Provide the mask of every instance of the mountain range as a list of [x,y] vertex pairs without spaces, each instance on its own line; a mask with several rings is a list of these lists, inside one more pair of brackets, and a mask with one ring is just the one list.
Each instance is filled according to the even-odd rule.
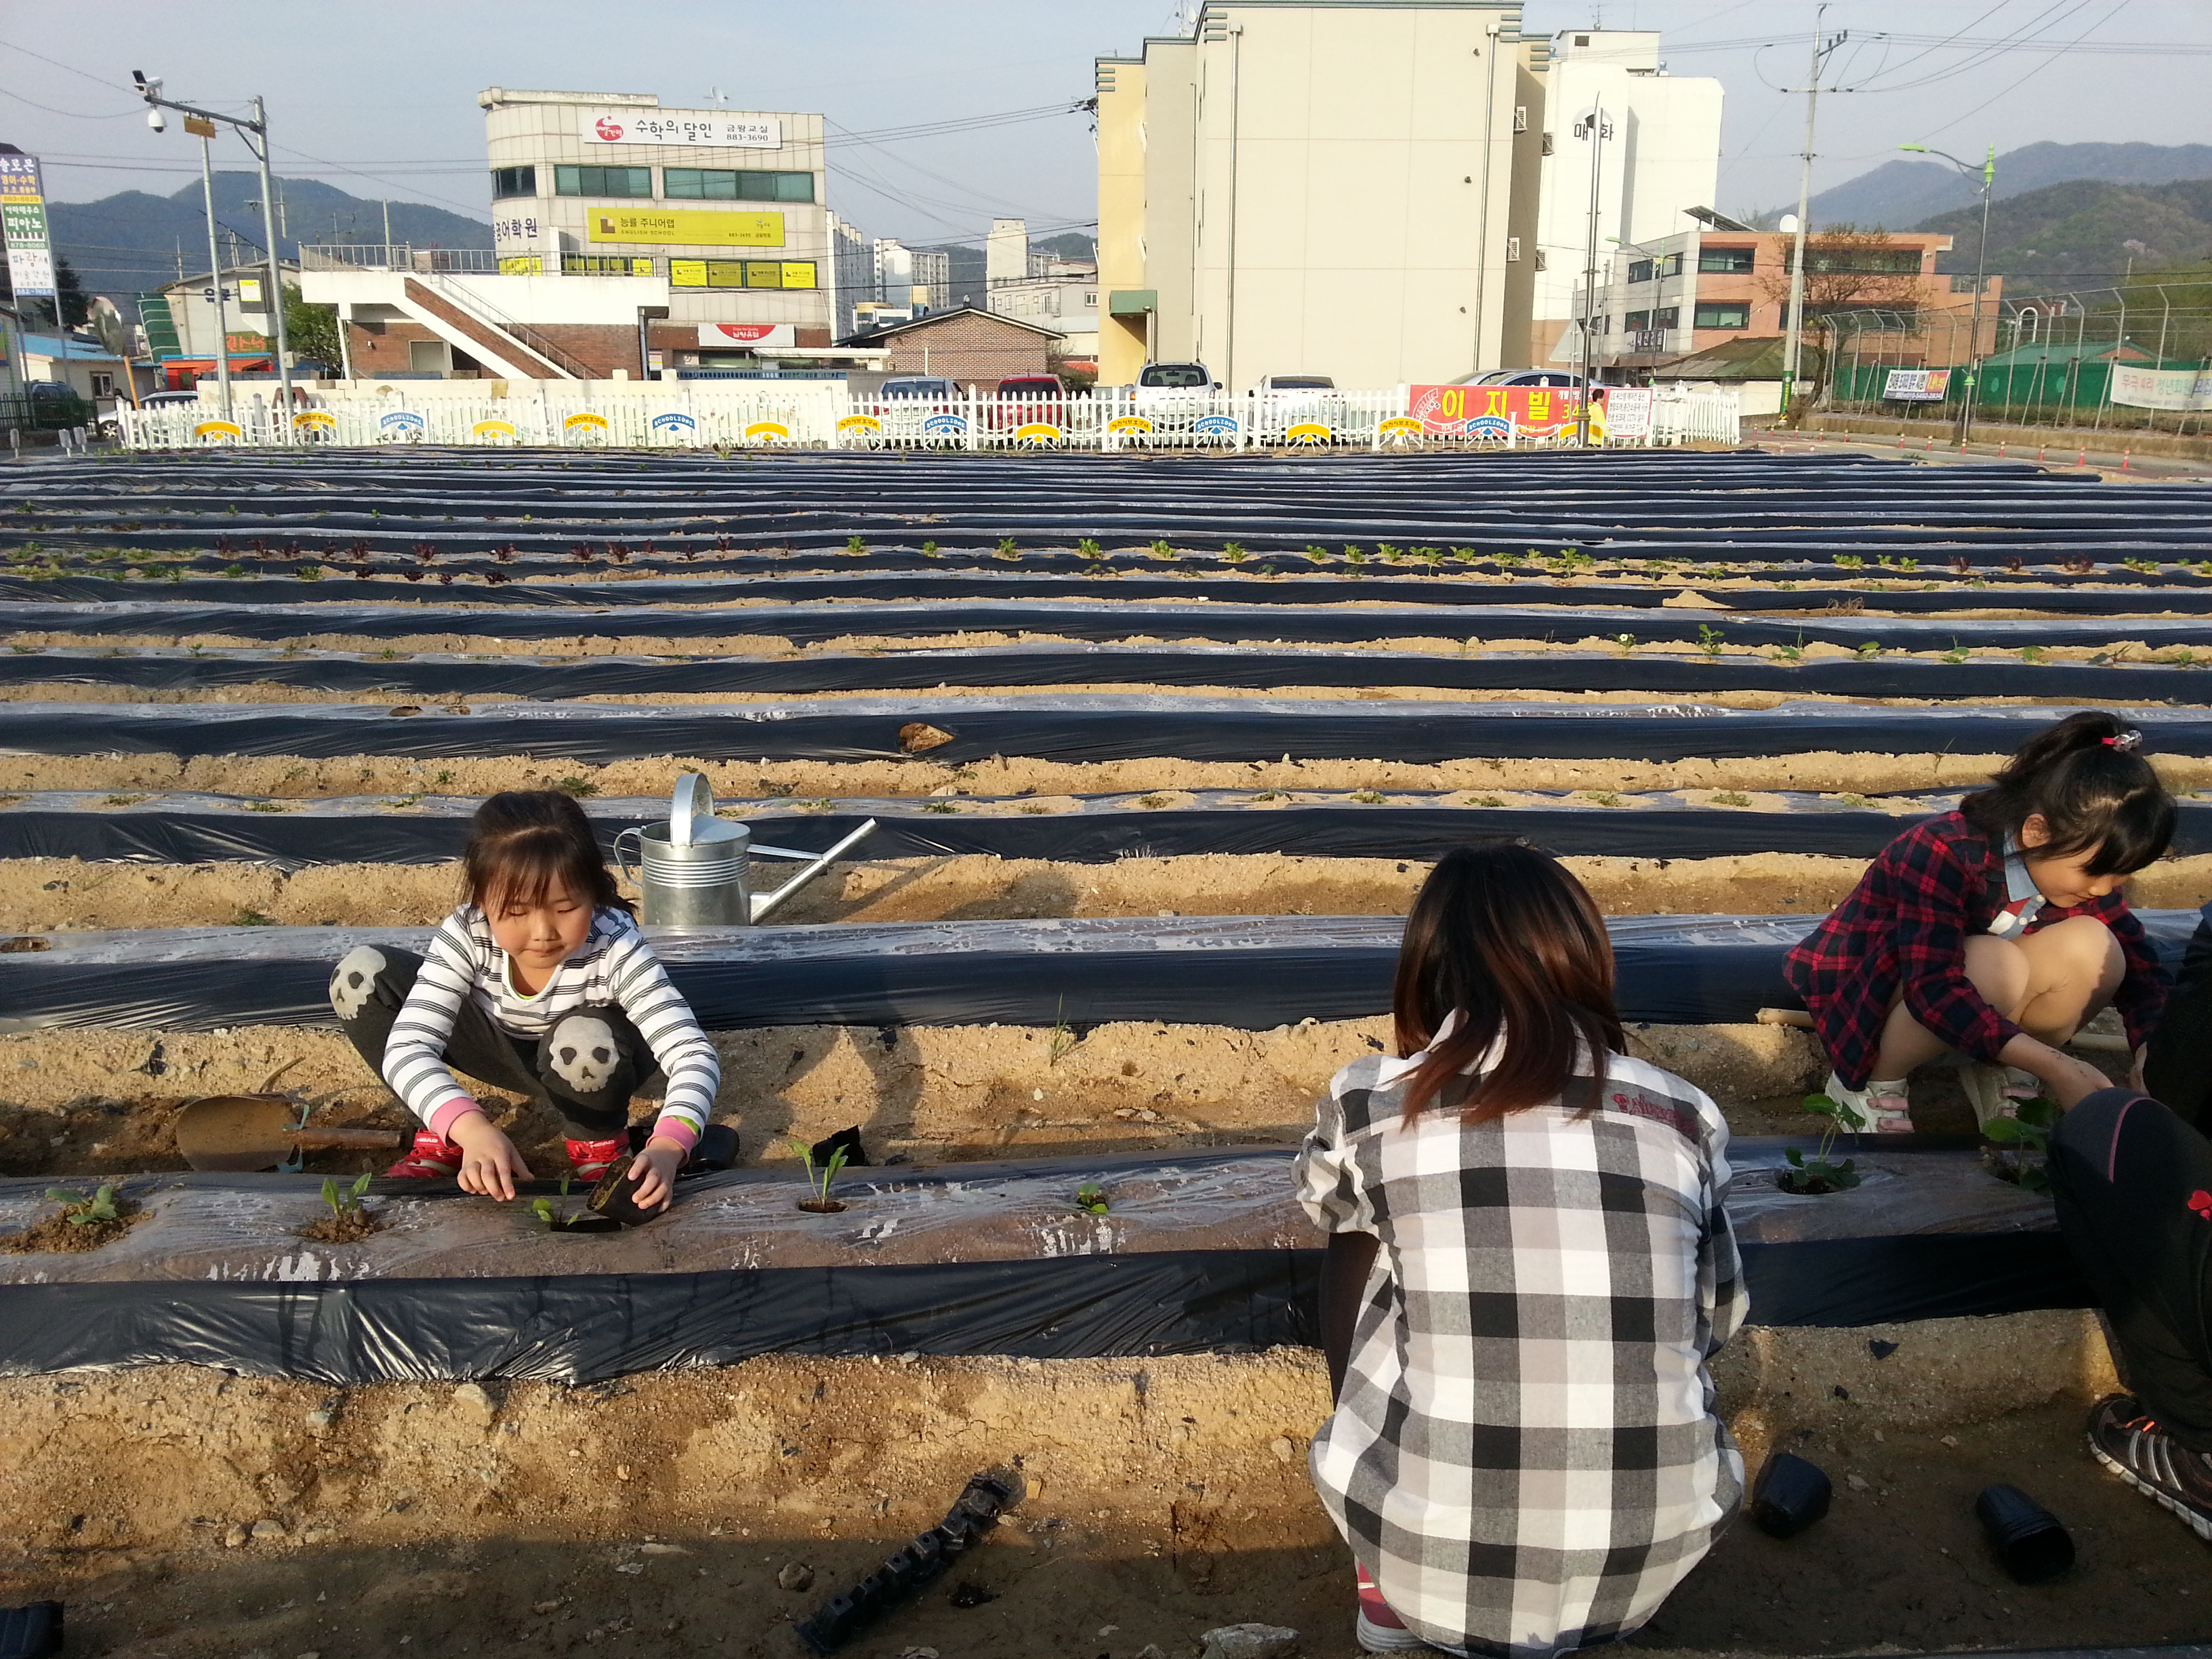
[[[1997,156],[1991,197],[1996,203],[2067,182],[2091,180],[2132,187],[2212,179],[2212,144],[2161,145],[2144,143],[2062,143],[2044,141]],[[1934,216],[1979,204],[1980,181],[1938,160],[1894,160],[1812,196],[1810,220],[1814,226],[1849,222],[1865,228],[1923,228]],[[1980,158],[1962,154],[1961,159],[1976,163]],[[1773,211],[1794,211],[1795,203]]]

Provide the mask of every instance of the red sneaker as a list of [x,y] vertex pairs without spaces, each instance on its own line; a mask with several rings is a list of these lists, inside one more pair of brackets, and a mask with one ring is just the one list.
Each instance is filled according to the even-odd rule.
[[568,1139],[565,1141],[566,1152],[576,1179],[585,1182],[596,1182],[611,1164],[630,1155],[631,1149],[627,1133],[607,1138],[590,1140]]
[[460,1147],[428,1128],[418,1130],[408,1154],[385,1171],[387,1177],[456,1178],[461,1167],[462,1153]]
[[1372,1654],[1425,1650],[1429,1645],[1413,1633],[1389,1605],[1364,1567],[1355,1564],[1358,1599],[1355,1638],[1363,1652]]

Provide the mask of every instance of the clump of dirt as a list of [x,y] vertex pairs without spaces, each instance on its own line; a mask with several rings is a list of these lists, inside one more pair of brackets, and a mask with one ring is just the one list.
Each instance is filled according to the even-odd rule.
[[[112,1194],[104,1188],[94,1195],[75,1194],[76,1201],[67,1203],[27,1228],[0,1237],[0,1253],[16,1254],[83,1253],[100,1248],[127,1232],[143,1211],[135,1200]],[[112,1217],[98,1218],[92,1214],[104,1194]]]
[[328,1244],[348,1244],[360,1242],[383,1231],[386,1224],[379,1212],[359,1206],[341,1210],[334,1210],[297,1231],[296,1236],[305,1240]]

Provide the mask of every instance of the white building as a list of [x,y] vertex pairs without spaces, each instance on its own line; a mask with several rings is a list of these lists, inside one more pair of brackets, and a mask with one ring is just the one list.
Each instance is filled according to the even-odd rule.
[[[1639,246],[1698,228],[1689,210],[1709,207],[1716,199],[1723,88],[1715,78],[1670,76],[1662,65],[1658,33],[1590,29],[1562,31],[1552,42],[1544,101],[1536,236],[1539,261],[1532,310],[1532,359],[1538,362],[1580,362],[1581,331],[1571,327],[1592,243],[1591,171],[1597,169],[1595,233],[1598,285],[1603,288],[1613,262],[1636,258]],[[1592,115],[1602,117],[1594,135]]]
[[1030,274],[1026,221],[1019,218],[998,218],[994,221],[986,241],[986,289],[1004,282],[1025,280]]
[[988,291],[988,308],[993,313],[1051,327],[1064,337],[1057,350],[1065,359],[1095,362],[1098,350],[1098,285],[1095,272],[1087,277],[1047,275],[994,284]]
[[875,298],[875,289],[872,249],[869,240],[860,228],[831,210],[827,216],[830,252],[828,262],[829,301],[833,336],[841,338],[855,331],[854,307],[857,303]]

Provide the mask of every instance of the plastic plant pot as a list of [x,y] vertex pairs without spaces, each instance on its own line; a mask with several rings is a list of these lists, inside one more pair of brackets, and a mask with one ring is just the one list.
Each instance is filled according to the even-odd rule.
[[2055,1516],[2016,1486],[1999,1483],[1985,1488],[1977,1498],[1976,1513],[1990,1543],[2008,1573],[2017,1582],[2027,1584],[2046,1582],[2068,1571],[2075,1562],[2075,1548],[2069,1533]]
[[1769,1455],[1754,1483],[1748,1514],[1753,1524],[1773,1538],[1788,1539],[1807,1529],[1827,1515],[1832,1498],[1831,1480],[1818,1466],[1790,1452],[1778,1451]]
[[622,1230],[622,1223],[611,1218],[593,1214],[587,1211],[554,1220],[549,1226],[549,1231],[557,1235],[596,1234],[617,1232]]
[[646,1172],[633,1158],[625,1157],[609,1166],[586,1198],[586,1212],[596,1218],[629,1226],[641,1225],[665,1213],[672,1200],[648,1210],[635,1201],[635,1192]]

